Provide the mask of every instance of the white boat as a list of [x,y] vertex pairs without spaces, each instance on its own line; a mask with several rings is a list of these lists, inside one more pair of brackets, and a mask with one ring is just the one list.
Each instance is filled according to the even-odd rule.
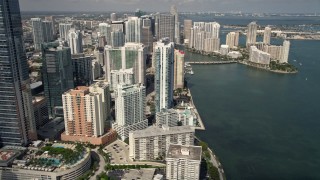
[[191,70],[190,73],[192,75],[195,73]]

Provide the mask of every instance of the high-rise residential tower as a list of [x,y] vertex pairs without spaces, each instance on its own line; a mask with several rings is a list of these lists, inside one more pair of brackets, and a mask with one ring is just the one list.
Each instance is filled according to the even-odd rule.
[[53,22],[51,21],[44,21],[42,22],[43,26],[43,34],[44,42],[50,42],[54,40],[54,36],[52,35],[54,35]]
[[180,26],[179,17],[177,9],[178,8],[174,5],[172,5],[170,11],[171,15],[175,16],[174,17],[174,42],[178,44],[180,44]]
[[59,26],[59,31],[61,40],[66,41],[68,37],[69,31],[72,27],[72,24],[70,23],[60,23]]
[[170,14],[160,14],[158,18],[157,17],[158,21],[156,22],[158,26],[158,30],[157,34],[158,40],[165,38],[169,38],[170,42],[174,42],[175,38],[175,16]]
[[185,19],[184,22],[184,40],[185,42],[183,43],[189,44],[191,36],[192,20]]
[[56,42],[51,43],[43,44],[42,52],[43,64],[42,71],[43,75],[44,91],[45,95],[48,100],[48,105],[49,117],[54,117],[57,115],[62,115],[62,101],[61,94],[70,89],[74,88],[73,67],[71,55],[71,51],[69,47],[64,47],[63,45]]
[[288,63],[289,54],[290,50],[290,41],[286,40],[283,42],[282,52],[281,54],[282,56],[280,60],[280,63]]
[[0,52],[0,91],[2,92],[2,96],[0,99],[0,146],[11,145],[16,146],[27,145],[28,141],[37,139],[36,126],[34,120],[32,101],[28,71],[27,59],[26,56],[22,38],[23,34],[19,4],[19,0],[0,0],[0,20],[1,26],[0,37],[2,49]]
[[256,42],[257,30],[257,26],[256,22],[252,22],[248,24],[248,27],[246,41],[246,46],[248,47],[255,44]]
[[236,48],[238,46],[239,42],[239,32],[231,32],[227,34],[226,39],[226,45],[227,45],[231,48]]
[[78,30],[76,30],[72,28],[72,29],[69,30],[68,37],[68,44],[71,50],[71,54],[78,54],[83,52],[82,39],[82,35],[80,31]]
[[126,42],[139,43],[141,43],[142,27],[142,19],[137,17],[130,17],[129,16],[128,21],[125,22],[125,32],[126,30],[125,36]]
[[129,137],[129,131],[139,130],[144,129],[148,126],[148,121],[145,117],[144,112],[145,112],[146,94],[145,87],[137,84],[135,85],[119,85],[115,91],[115,99],[116,121],[112,125],[113,129],[115,129],[122,140],[123,140]]
[[32,27],[33,37],[34,46],[35,50],[41,50],[41,45],[44,41],[44,39],[43,26],[41,18],[31,18],[31,23]]
[[106,42],[108,46],[109,45],[111,44],[111,25],[107,23],[101,23],[100,22],[99,27],[100,36],[104,36]]
[[111,82],[111,71],[114,70],[126,69],[133,68],[134,78],[136,84],[140,83],[141,84],[145,84],[145,70],[146,66],[145,64],[146,54],[146,50],[143,44],[137,43],[127,43],[122,47],[117,48],[110,46],[106,46],[105,49],[105,70],[106,74],[105,75],[108,82]]
[[174,89],[183,88],[184,88],[184,57],[185,53],[184,52],[179,50],[175,50],[174,53]]
[[160,112],[162,108],[163,109],[168,109],[172,107],[173,99],[173,85],[174,73],[173,69],[174,65],[174,43],[169,41],[169,39],[162,39],[156,43],[154,50],[155,60],[156,65],[155,84],[156,97],[155,100],[156,112]]
[[263,43],[269,45],[270,44],[271,34],[271,29],[268,25],[267,27],[265,27],[263,39]]

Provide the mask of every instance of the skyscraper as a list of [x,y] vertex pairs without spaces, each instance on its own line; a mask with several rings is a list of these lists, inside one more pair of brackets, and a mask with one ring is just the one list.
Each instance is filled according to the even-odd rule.
[[129,16],[128,21],[125,22],[125,29],[126,33],[125,36],[126,42],[141,43],[142,26],[142,22],[141,18],[135,17],[130,17]]
[[71,54],[78,54],[83,52],[82,39],[82,35],[80,31],[78,30],[76,30],[72,28],[72,29],[69,30],[68,37],[68,44],[71,50]]
[[248,24],[247,36],[246,41],[246,46],[248,47],[255,44],[256,42],[257,29],[257,25],[256,22],[252,22]]
[[116,120],[112,126],[117,132],[120,137],[124,140],[129,137],[129,131],[139,130],[144,129],[148,126],[148,120],[146,119],[144,114],[145,110],[145,106],[146,100],[145,98],[146,94],[145,87],[137,84],[135,85],[119,85],[115,91],[115,100]]
[[110,20],[112,21],[116,21],[117,19],[116,13],[111,13],[110,16]]
[[175,38],[175,16],[170,14],[160,14],[158,20],[158,30],[157,34],[158,40],[162,39],[163,38],[169,38],[170,42],[174,42]]
[[28,141],[37,139],[36,126],[34,120],[32,101],[28,71],[28,67],[22,38],[23,34],[19,4],[19,0],[0,0],[0,20],[1,26],[0,37],[2,49],[0,52],[0,91],[2,92],[2,96],[0,99],[0,124],[1,122],[0,131],[0,146],[9,145],[19,146],[22,145],[27,145]]
[[54,40],[53,33],[54,35],[53,24],[51,21],[44,21],[42,22],[43,30],[43,34],[44,42],[50,42]]
[[282,55],[282,59],[281,57],[280,63],[288,63],[289,54],[290,50],[290,41],[286,40],[283,42],[282,53],[281,53]]
[[205,23],[204,30],[206,33],[206,38],[219,38],[220,26],[220,24],[216,22],[207,22],[209,23]]
[[72,55],[73,66],[74,80],[75,86],[88,86],[92,84],[93,82],[93,69],[92,64],[93,58],[94,57],[83,54],[79,54],[75,55]]
[[184,88],[184,57],[185,53],[184,52],[179,50],[175,50],[174,53],[174,89],[183,88]]
[[34,46],[35,50],[41,50],[41,45],[44,41],[43,26],[41,18],[31,18],[31,23],[32,27],[33,37]]
[[227,34],[226,39],[226,45],[227,45],[231,48],[236,48],[238,46],[239,40],[239,33],[237,32],[231,32]]
[[62,101],[61,94],[70,89],[74,88],[73,75],[73,66],[71,56],[71,51],[69,47],[63,47],[62,43],[60,45],[56,42],[48,43],[43,46],[42,50],[43,64],[42,71],[43,75],[44,91],[45,95],[48,100],[48,109],[49,113],[48,113],[50,117],[54,117],[57,115],[62,115]]
[[119,47],[124,46],[125,38],[123,31],[117,30],[113,31],[111,33],[111,46],[114,47]]
[[109,45],[111,44],[111,25],[107,23],[101,23],[100,22],[99,27],[100,36],[104,36],[105,38],[105,40],[108,46]]
[[175,5],[172,5],[170,11],[170,12],[174,17],[174,40],[175,40],[174,42],[178,44],[180,44],[180,25],[178,13],[177,8]]
[[59,31],[61,40],[65,41],[66,40],[67,40],[69,32],[69,31],[72,27],[72,24],[70,23],[60,23],[59,26]]
[[101,138],[105,133],[105,124],[110,112],[107,110],[110,99],[110,95],[108,83],[104,82],[97,82],[89,87],[83,86],[79,86],[74,89],[73,88],[62,94],[64,116],[65,120],[65,133],[62,134],[62,140],[67,141],[84,141],[89,142],[93,144],[102,144],[105,138]]
[[105,75],[108,82],[111,82],[111,71],[114,70],[126,69],[133,68],[133,69],[135,84],[145,84],[145,74],[146,62],[145,64],[146,56],[146,50],[143,44],[135,43],[126,43],[123,47],[115,48],[110,46],[106,46],[105,49],[105,70],[106,74]]
[[266,28],[265,26],[263,41],[263,43],[269,45],[270,44],[271,32],[271,28],[267,26]]
[[118,86],[119,85],[130,85],[134,84],[134,77],[133,70],[131,67],[130,69],[126,69],[114,70],[111,71],[111,75],[110,88],[111,90],[115,90]]
[[155,100],[156,112],[160,112],[162,108],[163,109],[168,109],[172,107],[173,99],[173,79],[174,73],[173,69],[174,63],[174,43],[169,41],[169,39],[162,39],[156,43],[154,51],[156,64],[155,85],[156,96]]
[[185,19],[184,22],[184,40],[185,42],[183,43],[189,44],[191,36],[192,20]]

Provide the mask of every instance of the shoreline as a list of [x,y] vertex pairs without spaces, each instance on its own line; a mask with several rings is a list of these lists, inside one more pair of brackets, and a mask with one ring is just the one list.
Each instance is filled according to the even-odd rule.
[[273,70],[262,67],[260,67],[253,65],[249,64],[246,62],[242,61],[238,61],[239,64],[242,64],[247,66],[252,67],[259,69],[260,69],[271,72],[281,74],[295,74],[299,72],[297,71],[290,72],[278,70]]
[[197,130],[203,130],[204,132],[205,128],[205,127],[198,111],[194,103],[193,98],[191,92],[191,91],[188,87],[188,94],[190,97],[190,102],[192,106],[197,117],[197,121],[199,122],[200,126],[201,127],[193,127]]

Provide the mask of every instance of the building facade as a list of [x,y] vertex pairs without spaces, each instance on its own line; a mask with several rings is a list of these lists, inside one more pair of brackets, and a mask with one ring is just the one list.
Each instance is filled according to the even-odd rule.
[[270,44],[271,34],[271,28],[267,26],[268,27],[265,27],[263,39],[263,43],[269,45]]
[[142,19],[137,17],[129,17],[127,21],[125,23],[125,38],[126,42],[137,43],[141,43],[142,27]]
[[227,34],[226,39],[226,45],[227,45],[231,48],[237,48],[239,43],[239,32],[231,32]]
[[248,24],[248,27],[246,41],[246,46],[249,47],[252,45],[254,45],[256,43],[257,29],[258,26],[257,26],[256,22],[252,22]]
[[70,23],[60,23],[59,25],[59,29],[60,37],[62,41],[67,41],[68,37],[69,31],[72,27],[72,24]]
[[75,55],[72,55],[73,70],[74,78],[74,82],[75,86],[88,86],[92,84],[94,79],[93,76],[94,67],[92,63],[93,62],[93,58],[94,57],[83,54],[79,54]]
[[170,42],[174,42],[175,40],[175,16],[170,14],[160,14],[158,19],[157,26],[158,26],[158,30],[157,34],[158,40],[160,40],[164,38],[169,38]]
[[33,38],[34,46],[35,50],[41,50],[41,45],[44,41],[43,26],[41,18],[31,18],[31,22],[32,28]]
[[155,81],[155,87],[156,95],[155,100],[156,112],[158,112],[162,109],[168,109],[172,107],[173,101],[173,85],[174,73],[173,69],[174,65],[174,43],[169,41],[169,39],[165,39],[161,40],[156,43],[154,51],[156,68]]
[[249,61],[254,63],[263,65],[268,66],[269,66],[270,62],[270,54],[265,52],[258,49],[257,48],[256,46],[251,46],[250,49],[249,57]]
[[185,65],[184,61],[184,57],[185,53],[184,52],[179,50],[175,50],[174,53],[174,89],[183,88],[184,88],[184,65]]
[[134,75],[133,70],[131,67],[130,69],[126,69],[114,70],[111,71],[111,76],[110,89],[113,90],[117,89],[118,85],[130,85],[134,84]]
[[118,48],[110,46],[106,46],[105,49],[105,64],[104,68],[105,74],[105,78],[109,81],[107,82],[111,82],[111,71],[116,70],[124,69],[128,69],[132,68],[134,73],[135,84],[145,84],[145,75],[146,61],[145,63],[146,57],[146,50],[143,44],[131,43],[127,43],[123,46]]
[[148,160],[165,159],[166,153],[169,148],[170,144],[193,145],[194,141],[194,136],[195,130],[188,126],[182,126],[170,127],[163,125],[162,127],[152,126],[145,129],[137,131],[133,131],[129,133],[129,157],[135,160]]
[[26,145],[31,140],[37,140],[36,126],[34,120],[34,113],[32,104],[32,100],[28,70],[27,60],[25,50],[23,45],[24,43],[22,38],[23,34],[19,4],[19,0],[0,0],[0,20],[1,26],[0,37],[2,49],[0,52],[0,90],[3,94],[0,100],[0,116],[1,114],[0,123],[1,123],[0,130],[0,146],[9,145],[17,146]]
[[47,98],[48,106],[48,111],[49,117],[61,116],[63,115],[62,110],[62,101],[61,94],[70,89],[74,88],[73,65],[71,55],[71,51],[69,47],[65,47],[60,44],[60,45],[56,42],[52,43],[48,43],[44,45],[42,49],[43,67],[42,66],[43,80],[45,97]]
[[78,54],[83,52],[82,39],[82,33],[78,30],[76,30],[72,28],[72,29],[69,30],[68,37],[68,44],[71,50],[71,54]]
[[169,180],[174,180],[187,179],[198,180],[200,177],[200,166],[201,162],[202,150],[201,146],[193,146],[179,145],[175,145],[171,144],[169,148],[167,153],[166,160],[166,178]]
[[148,121],[145,117],[146,97],[146,91],[145,87],[136,84],[134,85],[119,85],[115,91],[115,113],[116,121],[112,125],[113,129],[115,129],[119,135],[123,140],[129,137],[129,131],[144,129],[148,126]]

